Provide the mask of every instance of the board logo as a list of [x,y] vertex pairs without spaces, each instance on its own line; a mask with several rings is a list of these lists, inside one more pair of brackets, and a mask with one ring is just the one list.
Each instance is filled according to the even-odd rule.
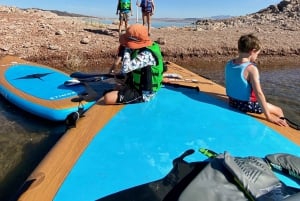
[[14,80],[23,79],[36,79],[43,80],[42,77],[44,77],[50,74],[53,74],[51,73],[35,73],[37,74],[32,74],[17,78]]

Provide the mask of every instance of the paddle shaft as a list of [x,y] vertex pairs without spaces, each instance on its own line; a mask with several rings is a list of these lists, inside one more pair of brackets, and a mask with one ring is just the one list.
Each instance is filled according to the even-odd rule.
[[103,80],[110,78],[124,79],[122,78],[126,77],[122,74],[111,74],[95,73],[87,73],[79,72],[75,72],[71,74],[70,73],[70,77],[78,79],[95,78],[97,78]]

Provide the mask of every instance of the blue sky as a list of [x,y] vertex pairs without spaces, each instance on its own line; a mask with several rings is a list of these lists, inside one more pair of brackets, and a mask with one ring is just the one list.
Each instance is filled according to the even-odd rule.
[[[156,7],[155,17],[159,18],[163,17],[178,18],[198,18],[225,15],[238,16],[252,13],[269,6],[269,5],[278,4],[281,0],[154,0]],[[37,8],[53,10],[57,10],[89,15],[100,17],[116,17],[115,13],[117,2],[117,0],[0,0],[0,5],[4,5],[15,6],[21,8]],[[133,2],[134,13],[136,13],[135,0]]]

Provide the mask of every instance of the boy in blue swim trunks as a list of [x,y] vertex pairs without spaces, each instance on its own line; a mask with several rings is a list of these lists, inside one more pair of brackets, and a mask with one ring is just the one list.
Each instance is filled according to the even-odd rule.
[[267,102],[264,94],[260,85],[259,72],[257,68],[254,63],[258,56],[261,50],[261,44],[257,37],[251,34],[241,36],[238,42],[238,50],[239,54],[237,58],[228,61],[225,67],[225,78],[226,92],[229,98],[229,105],[243,112],[258,113],[264,113],[267,120],[280,126],[287,126],[286,120],[279,117],[284,117],[283,110],[279,107],[274,105]]

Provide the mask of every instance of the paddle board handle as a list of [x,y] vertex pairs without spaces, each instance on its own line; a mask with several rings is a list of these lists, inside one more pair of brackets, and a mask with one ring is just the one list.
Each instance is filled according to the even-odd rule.
[[213,151],[208,149],[200,148],[199,151],[201,153],[209,158],[215,158],[218,154],[217,153]]
[[70,79],[72,80],[68,80],[64,82],[64,85],[67,86],[71,86],[75,85],[82,84],[81,81],[80,81],[76,79]]

